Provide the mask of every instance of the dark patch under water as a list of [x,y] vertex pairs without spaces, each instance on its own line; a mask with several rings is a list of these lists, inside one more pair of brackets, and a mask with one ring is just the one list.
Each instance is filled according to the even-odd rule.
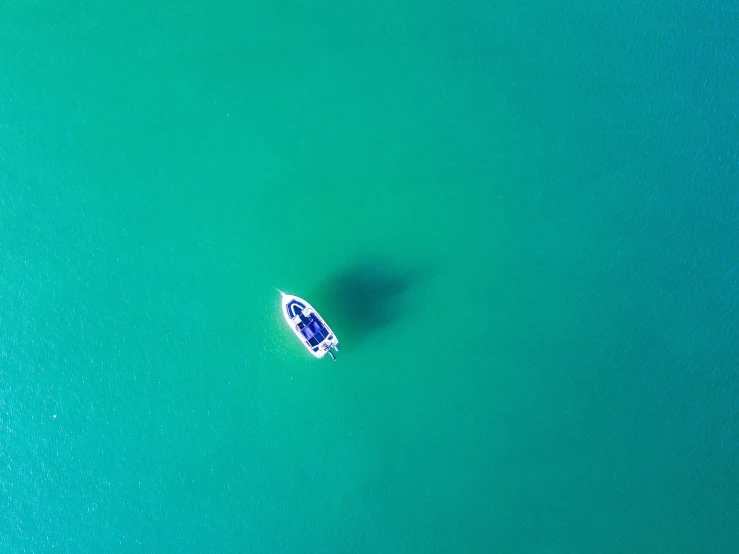
[[391,324],[405,314],[409,308],[408,292],[419,280],[420,272],[402,269],[397,264],[383,260],[371,259],[353,263],[322,281],[315,292],[317,307],[320,313],[325,315],[329,323],[342,341],[349,345],[355,344],[367,338],[370,334]]

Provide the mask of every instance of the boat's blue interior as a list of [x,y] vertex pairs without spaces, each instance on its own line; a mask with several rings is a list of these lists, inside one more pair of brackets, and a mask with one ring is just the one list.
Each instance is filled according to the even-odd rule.
[[300,313],[305,309],[305,305],[297,300],[293,299],[287,304],[286,308],[289,318],[293,318]]
[[328,331],[324,324],[314,315],[310,315],[308,324],[304,327],[300,329],[300,332],[310,346],[316,346],[328,336]]
[[300,330],[301,334],[307,339],[309,339],[319,332],[322,329],[324,329],[322,322],[316,318],[317,317],[312,316],[309,321],[307,325]]

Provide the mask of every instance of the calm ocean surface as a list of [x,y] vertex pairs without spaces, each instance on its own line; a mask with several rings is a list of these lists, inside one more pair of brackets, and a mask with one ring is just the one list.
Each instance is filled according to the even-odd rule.
[[[56,2],[5,0],[0,4],[0,553],[64,552],[651,553],[732,553],[739,542],[739,3],[725,1],[423,2]],[[307,298],[325,316],[341,340],[337,363],[311,358],[282,323],[276,287]]]

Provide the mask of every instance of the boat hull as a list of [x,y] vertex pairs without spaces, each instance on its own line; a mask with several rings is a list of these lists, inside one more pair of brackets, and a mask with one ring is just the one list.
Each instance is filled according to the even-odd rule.
[[305,300],[297,296],[288,294],[280,291],[282,296],[282,310],[284,319],[292,331],[308,351],[316,358],[323,358],[333,348],[337,350],[338,340],[335,334],[313,306]]

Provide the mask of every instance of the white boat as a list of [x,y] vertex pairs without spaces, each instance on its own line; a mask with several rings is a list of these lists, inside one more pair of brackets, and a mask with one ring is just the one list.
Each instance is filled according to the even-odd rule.
[[336,361],[335,355],[330,351],[332,348],[338,352],[338,339],[330,328],[311,305],[302,298],[279,291],[282,296],[282,311],[287,324],[312,355],[318,358],[323,358],[327,352]]

